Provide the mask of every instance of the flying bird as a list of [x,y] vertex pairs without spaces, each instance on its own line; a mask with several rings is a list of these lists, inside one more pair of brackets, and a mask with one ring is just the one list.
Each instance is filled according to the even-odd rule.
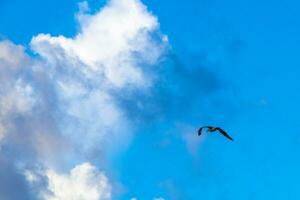
[[203,129],[207,128],[207,131],[211,133],[212,132],[218,131],[227,138],[233,141],[233,139],[222,129],[218,127],[206,126],[202,126],[204,127],[199,128],[198,133],[199,137],[201,134]]

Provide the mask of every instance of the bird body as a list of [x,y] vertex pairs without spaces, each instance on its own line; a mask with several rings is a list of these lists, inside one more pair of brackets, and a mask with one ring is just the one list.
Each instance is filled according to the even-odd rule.
[[204,127],[200,127],[198,131],[198,135],[200,136],[202,132],[203,129],[207,128],[207,131],[211,133],[217,131],[230,140],[233,141],[233,139],[222,129],[218,127],[208,126],[202,126]]
[[213,132],[217,130],[219,128],[215,127],[209,127],[208,130],[208,132]]

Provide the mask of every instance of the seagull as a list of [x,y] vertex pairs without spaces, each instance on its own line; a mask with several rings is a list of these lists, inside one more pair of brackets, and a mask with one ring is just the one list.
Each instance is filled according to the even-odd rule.
[[202,129],[207,128],[208,133],[209,132],[213,132],[218,131],[227,138],[231,140],[232,141],[234,140],[222,129],[218,127],[206,126],[204,126],[200,128],[199,127],[198,134],[200,136],[202,132]]

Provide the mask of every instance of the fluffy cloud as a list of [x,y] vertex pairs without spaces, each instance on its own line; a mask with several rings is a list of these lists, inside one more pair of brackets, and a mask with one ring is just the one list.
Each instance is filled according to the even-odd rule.
[[[9,165],[17,165],[24,169],[28,182],[33,183],[39,183],[38,190],[42,191],[42,195],[45,200],[61,200],[72,199],[76,200],[111,199],[113,194],[110,182],[106,176],[89,163],[79,164],[86,161],[95,163],[99,163],[116,151],[120,150],[128,145],[137,122],[148,122],[155,119],[167,118],[168,123],[179,120],[183,114],[189,112],[189,116],[197,118],[202,107],[211,108],[206,102],[200,101],[203,94],[216,90],[219,86],[215,75],[202,68],[190,70],[185,69],[175,56],[169,56],[168,62],[161,68],[155,66],[162,58],[168,45],[167,37],[160,33],[158,21],[139,0],[111,0],[100,10],[94,14],[88,13],[89,9],[86,2],[80,4],[80,11],[77,16],[80,31],[72,38],[42,34],[33,37],[30,46],[35,56],[26,55],[23,47],[8,41],[0,41],[0,142],[4,140],[3,149],[8,149],[6,158],[12,158]],[[36,170],[36,165],[48,170]],[[68,167],[78,165],[69,171]]]
[[40,198],[46,200],[110,200],[112,196],[112,187],[108,179],[104,173],[96,169],[97,168],[88,162],[76,166],[68,172],[64,173],[59,173],[55,170],[51,169],[44,169],[26,170],[24,174],[25,174],[27,181],[33,185],[40,184],[46,181],[47,185],[38,191]]
[[[131,125],[122,109],[117,104],[114,94],[129,90],[146,90],[152,83],[152,78],[145,67],[157,63],[164,52],[167,42],[166,37],[159,33],[157,19],[149,13],[143,4],[137,0],[111,0],[107,5],[94,15],[83,12],[89,9],[87,3],[81,4],[81,11],[77,17],[79,21],[80,31],[73,39],[62,36],[55,37],[48,34],[40,34],[32,39],[31,44],[32,49],[40,56],[42,67],[47,68],[51,84],[59,102],[58,110],[62,111],[60,127],[64,135],[71,138],[75,144],[81,147],[85,152],[89,152],[97,145],[105,146],[105,150],[113,146],[120,146],[130,139]],[[119,143],[115,144],[117,140],[125,142]],[[113,143],[115,145],[107,145]]]
[[[81,11],[77,16],[80,28],[80,32],[73,38],[69,38],[62,36],[52,36],[48,34],[40,34],[34,37],[31,42],[31,49],[39,56],[32,58],[24,53],[24,48],[13,44],[7,40],[0,43],[0,58],[1,84],[0,96],[1,100],[0,127],[0,136],[3,138],[10,125],[18,125],[10,115],[16,115],[29,114],[22,118],[27,128],[31,128],[30,132],[34,133],[39,139],[32,142],[41,144],[45,146],[44,138],[50,138],[46,135],[61,135],[68,138],[74,145],[80,146],[85,154],[92,151],[97,146],[101,145],[105,149],[109,149],[109,146],[123,146],[117,143],[113,145],[118,137],[118,141],[129,141],[132,130],[130,121],[118,103],[115,94],[131,90],[144,91],[153,83],[148,67],[158,62],[164,51],[167,43],[166,37],[159,33],[159,29],[157,19],[147,11],[146,7],[139,0],[112,0],[98,12],[94,14],[86,13],[89,5],[85,2],[81,4]],[[25,123],[32,116],[39,118],[44,124],[39,124],[36,118],[37,126],[47,125],[47,131],[38,130]],[[37,110],[31,110],[35,106]],[[15,132],[19,132],[17,127]]]
[[[69,64],[65,67],[71,68],[74,67],[86,78],[100,80],[106,82],[114,87],[128,87],[128,84],[136,86],[147,86],[149,83],[148,77],[144,74],[140,64],[151,63],[155,63],[161,55],[165,45],[160,40],[166,41],[165,36],[161,38],[157,41],[151,36],[158,27],[157,19],[148,12],[144,6],[137,0],[112,0],[100,11],[94,15],[87,14],[81,12],[78,16],[80,28],[80,32],[73,38],[67,38],[63,36],[54,37],[47,34],[41,34],[33,38],[31,44],[33,49],[51,64],[65,65],[65,61]],[[85,10],[87,6],[85,2]]]
[[89,163],[84,163],[73,168],[68,174],[59,174],[53,170],[49,170],[45,173],[48,180],[48,191],[43,194],[45,200],[68,200],[66,199],[75,200],[107,200],[111,199],[111,186],[106,176],[101,172],[97,170],[94,166]]
[[[137,93],[147,91],[153,83],[152,68],[160,59],[164,52],[167,45],[167,38],[159,32],[159,25],[157,20],[139,0],[110,0],[106,6],[94,14],[87,13],[89,5],[85,2],[80,5],[80,12],[77,16],[80,29],[79,33],[72,38],[42,34],[33,37],[30,45],[32,51],[37,55],[33,57],[26,54],[22,46],[16,45],[9,41],[0,41],[0,141],[5,141],[2,148],[10,150],[8,157],[13,157],[12,162],[20,168],[24,168],[28,182],[38,184],[45,200],[58,200],[75,199],[102,200],[111,199],[111,186],[106,176],[89,163],[76,166],[70,172],[66,171],[66,167],[93,158],[96,151],[98,155],[105,155],[126,146],[129,142],[133,129],[133,125],[123,106],[117,100],[120,94],[131,92]],[[42,166],[46,171],[38,171],[35,166]]]

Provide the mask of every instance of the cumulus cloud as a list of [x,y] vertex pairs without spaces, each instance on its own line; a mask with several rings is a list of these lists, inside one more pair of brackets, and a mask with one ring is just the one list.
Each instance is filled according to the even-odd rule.
[[52,170],[48,170],[45,174],[48,180],[48,184],[47,191],[44,191],[42,195],[45,200],[65,200],[69,199],[76,200],[107,200],[111,199],[111,186],[107,178],[103,172],[97,170],[95,166],[94,166],[89,163],[84,163],[74,167],[68,174],[60,174]]
[[[114,87],[126,87],[130,84],[137,87],[141,86],[145,86],[149,84],[148,77],[143,73],[143,69],[140,66],[141,63],[155,63],[160,56],[163,50],[163,44],[155,40],[151,36],[158,28],[158,24],[157,19],[148,12],[145,7],[137,0],[112,0],[96,14],[92,15],[81,12],[78,16],[80,28],[80,32],[73,38],[67,38],[63,36],[54,37],[47,34],[40,34],[32,39],[31,45],[34,50],[50,63],[61,65],[67,62],[69,68],[75,67],[85,78],[106,81]],[[88,10],[86,3],[80,5],[82,11]],[[160,39],[164,40],[165,36]],[[72,66],[74,64],[78,65]]]
[[[3,76],[1,90],[1,124],[0,129],[2,138],[7,129],[4,122],[12,113],[37,115],[48,124],[51,131],[69,138],[75,145],[79,145],[86,154],[96,146],[103,145],[110,143],[116,135],[126,141],[132,131],[130,122],[121,107],[116,102],[115,92],[119,93],[123,90],[144,90],[152,84],[152,76],[146,73],[148,67],[158,62],[164,51],[167,43],[166,37],[159,33],[159,28],[157,20],[139,0],[112,0],[98,12],[94,14],[85,13],[89,10],[86,2],[80,4],[80,12],[77,17],[80,25],[80,32],[71,39],[64,36],[52,36],[48,34],[41,34],[34,36],[31,42],[31,49],[39,56],[32,58],[24,53],[24,48],[7,41],[1,42],[0,51],[0,65]],[[34,105],[44,112],[39,114],[37,111],[29,112]],[[40,138],[46,137],[39,132]],[[53,119],[50,123],[48,117]]]
[[[90,162],[97,163],[104,160],[107,155],[125,148],[129,143],[136,126],[136,122],[165,118],[169,121],[175,121],[180,119],[181,115],[192,110],[199,110],[199,100],[203,93],[207,93],[219,87],[218,82],[213,74],[201,68],[187,70],[171,55],[163,67],[156,66],[164,56],[168,46],[168,38],[160,32],[158,21],[139,0],[111,0],[96,13],[90,14],[87,1],[80,4],[80,12],[76,15],[79,26],[79,32],[71,38],[62,35],[53,36],[44,32],[33,37],[30,45],[33,56],[27,55],[24,48],[9,41],[0,41],[0,144],[11,159],[10,165],[17,165],[23,169],[29,183],[38,185],[37,189],[45,200],[61,200],[72,199],[76,200],[111,199],[113,195],[112,184],[102,171],[98,171]],[[193,96],[195,100],[191,102],[189,96]],[[195,145],[191,143],[191,152]],[[164,198],[154,198],[159,200]]]
[[[64,36],[52,36],[48,34],[40,34],[33,37],[30,46],[35,56],[30,56],[25,53],[25,48],[8,41],[0,41],[0,142],[3,141],[3,150],[7,151],[13,164],[23,169],[29,183],[39,185],[43,198],[47,200],[86,199],[90,200],[97,199],[103,200],[111,199],[111,184],[106,176],[89,163],[77,164],[85,160],[90,160],[97,151],[98,157],[125,147],[129,143],[133,128],[130,117],[118,102],[119,94],[131,91],[138,92],[145,92],[154,84],[154,78],[151,73],[153,66],[159,62],[167,46],[167,37],[160,33],[158,21],[139,0],[111,0],[100,10],[93,14],[88,13],[89,8],[86,2],[80,4],[80,11],[77,17],[80,30],[72,39]],[[38,170],[36,166],[42,166],[46,170]],[[70,170],[69,166],[78,165]]]
[[[24,173],[27,181],[31,183],[32,186],[37,186],[39,184],[38,197],[45,200],[100,200],[110,200],[112,197],[112,186],[104,172],[98,170],[95,166],[88,162],[77,165],[68,172],[59,172],[50,168],[37,168],[33,170],[25,170]],[[44,188],[39,186],[44,185]]]
[[89,10],[86,2],[81,4],[81,10],[77,17],[79,21],[80,31],[73,39],[62,36],[52,36],[48,34],[40,34],[32,38],[31,45],[32,49],[40,56],[42,67],[48,68],[49,78],[59,102],[59,109],[64,111],[60,126],[63,130],[63,134],[70,136],[86,152],[90,151],[97,145],[102,142],[102,146],[108,144],[113,140],[117,140],[116,135],[124,141],[129,140],[131,133],[131,125],[122,109],[116,102],[114,92],[120,93],[124,90],[136,89],[145,90],[152,84],[152,78],[145,67],[157,63],[164,52],[167,42],[166,37],[159,33],[157,19],[147,11],[146,7],[139,0],[112,0],[103,8],[93,15],[84,12]]

